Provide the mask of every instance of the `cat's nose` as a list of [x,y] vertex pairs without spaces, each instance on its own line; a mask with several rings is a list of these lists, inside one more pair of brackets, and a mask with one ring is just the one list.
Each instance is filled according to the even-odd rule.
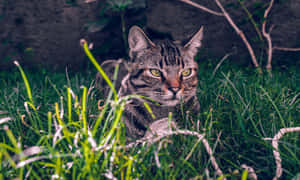
[[180,89],[179,87],[170,87],[169,90],[176,94]]

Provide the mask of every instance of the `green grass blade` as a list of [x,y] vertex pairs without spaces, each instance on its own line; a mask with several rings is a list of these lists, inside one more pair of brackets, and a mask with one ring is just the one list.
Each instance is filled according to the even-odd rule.
[[242,174],[241,180],[247,180],[248,175],[248,171],[245,169]]
[[132,179],[131,174],[132,169],[133,159],[132,157],[129,157],[127,169],[126,174],[126,178],[124,179],[128,180]]
[[107,83],[110,87],[112,90],[114,94],[114,99],[117,100],[118,100],[118,96],[116,91],[111,81],[106,74],[102,68],[98,63],[89,50],[88,46],[86,42],[85,41],[83,47],[86,54],[96,68]]
[[264,94],[271,103],[278,115],[281,121],[282,127],[286,128],[286,126],[283,118],[278,108],[275,103],[270,96],[266,90],[261,86],[260,87],[260,88],[263,92]]
[[83,87],[82,102],[82,109],[81,113],[83,124],[84,133],[87,134],[87,126],[86,111],[87,95],[87,89],[84,85]]
[[31,103],[33,104],[33,100],[31,92],[31,89],[27,78],[22,68],[18,62],[16,61],[14,61],[15,64],[18,68],[20,72],[26,87],[28,97]]
[[68,110],[68,118],[70,124],[72,121],[72,101],[71,97],[70,88],[67,88],[67,96]]
[[[105,102],[103,109],[101,111],[100,115],[99,115],[93,128],[93,136],[95,135],[98,130],[98,129],[100,125],[100,124],[104,118],[105,114],[106,113],[109,106],[109,102],[111,99],[112,95],[112,91],[110,91],[108,97]],[[105,130],[106,124],[108,123],[106,120],[105,124],[106,123],[103,128],[102,131],[102,135]]]
[[7,125],[3,127],[5,128],[4,129],[9,139],[14,147],[18,152],[19,154],[21,151],[21,150],[15,137],[12,132]]
[[153,112],[151,108],[147,102],[145,102],[143,103],[148,112],[150,113],[152,118],[155,119],[156,117]]
[[50,112],[48,112],[48,132],[49,138],[51,136],[52,126],[52,113]]

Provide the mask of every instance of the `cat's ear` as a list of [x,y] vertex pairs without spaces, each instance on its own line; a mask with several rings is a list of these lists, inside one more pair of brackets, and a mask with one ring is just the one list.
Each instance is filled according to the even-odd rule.
[[155,45],[146,35],[143,31],[142,29],[137,26],[133,26],[129,31],[128,39],[129,49],[129,53],[131,56],[132,52],[137,52],[144,49],[152,47],[156,46]]
[[198,48],[200,48],[202,44],[201,42],[203,38],[203,25],[200,29],[191,39],[184,47],[184,50],[187,54],[189,56],[192,58],[194,58],[196,55],[198,51]]

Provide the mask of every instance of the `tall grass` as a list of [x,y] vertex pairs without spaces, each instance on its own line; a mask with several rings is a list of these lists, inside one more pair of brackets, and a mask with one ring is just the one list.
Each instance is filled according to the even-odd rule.
[[[10,73],[0,72],[1,89],[0,94],[0,119],[8,118],[0,124],[0,179],[105,179],[186,179],[193,178],[198,179],[217,178],[202,144],[194,137],[178,135],[167,137],[151,145],[140,145],[129,148],[125,148],[126,141],[124,123],[120,120],[126,101],[133,96],[119,98],[112,89],[108,97],[102,98],[100,93],[94,87],[94,72],[81,74],[47,73],[42,79],[40,73],[25,73],[18,65],[19,70]],[[206,134],[206,138],[213,149],[216,160],[228,179],[245,179],[248,173],[241,168],[242,163],[253,167],[259,179],[271,179],[275,173],[275,162],[272,152],[271,142],[262,139],[266,137],[273,137],[280,128],[300,126],[300,99],[299,74],[296,69],[288,71],[274,70],[274,77],[256,75],[252,70],[245,70],[225,63],[215,72],[213,63],[200,63],[198,97],[200,101],[201,109],[199,115],[185,114],[179,124],[182,129],[187,129]],[[280,152],[283,159],[284,178],[289,179],[296,176],[300,168],[300,146],[299,134],[292,133],[285,136],[279,143]]]

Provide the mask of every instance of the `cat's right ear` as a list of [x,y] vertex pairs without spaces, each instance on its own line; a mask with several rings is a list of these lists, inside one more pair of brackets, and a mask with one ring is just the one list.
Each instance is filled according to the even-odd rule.
[[198,51],[198,48],[200,48],[202,44],[203,34],[203,25],[200,29],[191,39],[184,47],[185,51],[189,57],[194,58],[196,55]]
[[152,47],[156,46],[155,45],[146,35],[143,31],[142,29],[137,26],[133,26],[129,31],[128,39],[129,49],[129,56],[132,57],[132,55],[134,52],[138,52],[138,51]]

